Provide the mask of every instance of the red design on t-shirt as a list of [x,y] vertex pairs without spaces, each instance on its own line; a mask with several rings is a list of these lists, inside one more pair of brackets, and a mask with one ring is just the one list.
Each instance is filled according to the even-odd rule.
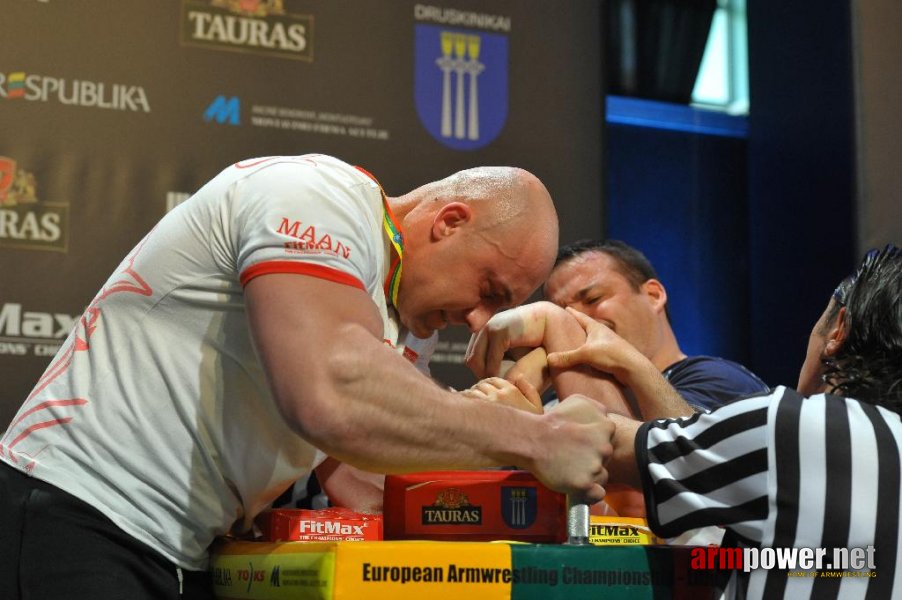
[[[151,235],[150,232],[126,259],[116,278],[99,292],[79,320],[67,346],[62,349],[55,360],[48,368],[38,381],[36,386],[26,400],[25,404],[31,401],[54,381],[68,370],[76,353],[90,350],[90,340],[101,321],[102,313],[101,303],[110,296],[119,293],[133,293],[145,296],[151,296],[153,291],[147,283],[134,269],[134,261]],[[3,439],[4,444],[0,444],[0,457],[5,453],[14,463],[18,463],[18,459],[12,452],[12,448],[28,437],[32,432],[45,428],[70,423],[74,417],[61,417],[35,423],[20,430],[21,423],[26,417],[55,407],[66,406],[84,406],[90,402],[84,398],[45,400],[22,413],[9,427]],[[33,460],[24,469],[31,470],[35,464]],[[23,455],[36,457],[23,452]]]

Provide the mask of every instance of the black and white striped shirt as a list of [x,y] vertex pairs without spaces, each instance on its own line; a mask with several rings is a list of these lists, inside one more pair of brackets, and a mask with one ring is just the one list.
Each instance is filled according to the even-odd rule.
[[708,414],[701,413],[682,419],[653,421],[642,425],[636,439],[636,454],[646,496],[649,523],[657,534],[669,538],[691,528],[721,524],[728,531],[724,544],[768,548],[875,548],[876,577],[788,577],[786,571],[758,569],[749,574],[738,571],[730,579],[726,598],[895,598],[902,594],[902,566],[900,562],[900,448],[902,444],[902,425],[899,414],[855,400],[822,394],[806,398],[783,386],[764,395],[736,401]]

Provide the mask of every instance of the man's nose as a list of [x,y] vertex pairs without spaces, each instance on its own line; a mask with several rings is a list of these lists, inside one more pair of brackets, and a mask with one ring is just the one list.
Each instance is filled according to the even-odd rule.
[[490,309],[482,305],[478,305],[466,313],[465,320],[471,332],[474,333],[480,330],[488,321],[492,317],[493,313]]

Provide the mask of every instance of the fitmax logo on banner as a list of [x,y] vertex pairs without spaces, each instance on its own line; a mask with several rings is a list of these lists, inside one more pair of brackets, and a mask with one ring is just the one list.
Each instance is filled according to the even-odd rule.
[[220,124],[226,124],[236,126],[240,126],[240,99],[237,97],[228,97],[221,95],[215,98],[214,100],[206,109],[203,116],[204,121],[208,122],[213,121]]
[[0,355],[13,355],[24,356],[30,354],[37,356],[53,356],[57,352],[63,341],[80,316],[61,313],[49,313],[24,310],[22,304],[6,302],[0,308]]
[[37,194],[37,181],[34,174],[19,168],[15,160],[11,158],[0,156],[0,247],[66,251],[68,238],[69,206],[64,203],[39,202]]
[[508,39],[506,35],[455,29],[431,25],[415,25],[415,40],[414,90],[416,109],[420,120],[432,137],[444,145],[459,150],[474,150],[488,145],[500,134],[506,121],[508,106]]

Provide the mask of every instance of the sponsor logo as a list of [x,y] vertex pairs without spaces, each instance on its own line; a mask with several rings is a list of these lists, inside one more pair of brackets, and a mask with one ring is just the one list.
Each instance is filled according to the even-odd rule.
[[635,526],[625,525],[593,525],[590,525],[590,537],[619,538],[634,538],[638,539],[640,536],[639,528]]
[[280,565],[275,565],[272,569],[270,576],[270,585],[273,587],[281,587]]
[[299,534],[303,535],[307,534],[352,536],[364,536],[363,525],[355,525],[345,524],[338,521],[299,520]]
[[734,548],[711,546],[692,548],[690,554],[690,568],[696,570],[742,570],[747,573],[757,569],[771,570],[776,569],[788,571],[787,576],[792,577],[834,578],[853,577],[876,577],[875,547],[830,548],[794,547]]
[[460,490],[456,488],[447,488],[439,493],[433,505],[422,506],[422,525],[480,525],[482,521],[482,507],[471,505],[467,496]]
[[462,27],[485,30],[509,32],[511,28],[511,18],[505,16],[444,8],[428,5],[417,4],[414,8],[415,20],[440,24],[445,26]]
[[[375,126],[374,117],[332,112],[253,104],[248,103],[246,124],[257,127],[340,136],[381,141],[387,141],[390,137],[390,131]],[[218,95],[204,110],[203,117],[204,121],[235,126],[241,126],[241,98],[234,96]]]
[[[501,133],[506,121],[508,106],[508,38],[506,34],[464,29],[452,29],[445,26],[417,24],[415,28],[414,97],[418,117],[431,136],[445,146],[458,150],[474,150],[488,145]],[[483,14],[484,19],[453,18],[443,11],[436,15],[432,7],[416,6],[415,19],[423,21],[463,23],[504,31],[509,30],[509,19]],[[496,26],[499,18],[506,27]]]
[[282,0],[182,0],[181,43],[185,45],[198,46],[215,50],[250,52],[280,58],[313,61],[313,16],[285,13]]
[[52,356],[56,354],[65,338],[78,320],[79,316],[60,313],[50,313],[25,310],[22,304],[6,302],[0,308],[0,355],[17,355]]
[[217,586],[228,587],[232,587],[232,573],[230,568],[213,567],[211,572],[213,584]]
[[390,131],[377,126],[374,117],[342,113],[268,105],[251,105],[249,124],[259,127],[332,135],[383,141],[390,139]]
[[25,97],[25,72],[14,72],[7,75],[7,97],[10,99],[19,99]]
[[65,105],[147,113],[151,112],[147,95],[142,87],[125,84],[76,80],[19,72],[0,73],[0,98],[10,100],[22,99],[27,101],[50,102],[58,102]]
[[537,491],[535,487],[501,487],[501,513],[505,524],[514,529],[524,529],[529,527],[535,522],[537,515]]
[[275,233],[293,237],[296,241],[284,241],[285,252],[291,254],[332,254],[345,259],[349,258],[352,250],[348,245],[326,233],[319,236],[314,225],[304,226],[301,221],[293,220],[283,217]]
[[240,125],[240,99],[237,97],[228,97],[221,95],[216,97],[212,103],[206,109],[203,116],[205,122],[215,121],[220,124],[227,124],[235,126]]
[[430,359],[430,364],[463,364],[465,361],[465,357],[468,346],[468,341],[455,341],[441,340],[436,343],[434,351]]
[[0,156],[0,247],[66,251],[68,239],[69,205],[64,203],[39,202],[37,191],[37,181],[34,174],[18,167],[16,161],[11,158]]
[[240,582],[247,582],[246,592],[250,592],[252,586],[254,582],[262,583],[266,581],[266,571],[261,569],[254,569],[252,563],[248,563],[248,569],[236,569],[237,579]]

